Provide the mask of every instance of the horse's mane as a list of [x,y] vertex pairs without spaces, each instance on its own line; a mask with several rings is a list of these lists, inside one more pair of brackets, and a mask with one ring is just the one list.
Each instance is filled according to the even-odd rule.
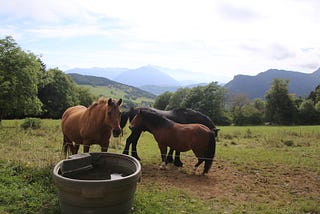
[[151,109],[145,108],[140,110],[140,113],[143,118],[143,120],[150,122],[150,126],[151,124],[154,128],[163,127],[171,127],[174,122],[161,115],[155,111],[154,111]]
[[103,104],[103,105],[107,104],[108,100],[104,97],[100,97],[98,100],[93,102],[88,108],[88,110],[90,110],[94,108],[98,105]]
[[121,112],[121,116],[120,127],[123,128],[124,128],[129,118],[129,122],[130,121],[132,120],[131,115],[132,114],[134,113],[134,108],[132,107],[131,106],[129,110],[124,110],[126,111]]

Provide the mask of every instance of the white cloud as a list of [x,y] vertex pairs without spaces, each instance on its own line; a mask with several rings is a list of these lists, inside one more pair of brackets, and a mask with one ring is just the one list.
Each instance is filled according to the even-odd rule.
[[161,1],[139,0],[132,1],[128,0],[70,0],[66,1],[32,0],[27,1],[17,0],[0,0],[0,35],[12,35],[27,49],[44,54],[48,64],[62,64],[71,67],[91,66],[114,67],[137,67],[149,64],[178,68],[201,72],[204,79],[230,79],[236,74],[255,74],[271,68],[298,70],[309,72],[313,71],[320,66],[320,30],[318,26],[320,15],[317,10],[320,6],[319,0],[301,0],[271,0],[267,1],[245,0],[241,1],[235,0],[201,0],[195,1],[191,0]]

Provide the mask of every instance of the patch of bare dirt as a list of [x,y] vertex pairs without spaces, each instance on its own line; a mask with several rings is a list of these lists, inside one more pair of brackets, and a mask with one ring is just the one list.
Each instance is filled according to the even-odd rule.
[[219,198],[237,202],[273,202],[281,201],[288,204],[294,198],[308,198],[320,201],[320,175],[314,172],[311,172],[304,169],[291,169],[285,166],[268,165],[261,167],[254,167],[248,166],[244,168],[221,161],[214,162],[213,166],[207,175],[203,176],[201,174],[203,165],[200,166],[196,174],[192,174],[192,168],[195,160],[184,160],[184,167],[181,169],[169,164],[169,169],[165,170],[160,170],[158,165],[154,164],[142,165],[142,177],[141,184],[156,183],[165,189],[173,187],[190,192],[203,199]]

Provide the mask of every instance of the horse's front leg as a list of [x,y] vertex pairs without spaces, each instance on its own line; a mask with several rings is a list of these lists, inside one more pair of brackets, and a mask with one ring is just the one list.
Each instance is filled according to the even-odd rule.
[[92,143],[92,141],[87,139],[83,139],[81,143],[83,146],[83,151],[84,153],[88,153],[90,149],[90,147]]
[[109,143],[110,142],[109,139],[103,143],[100,144],[101,148],[101,152],[107,152],[108,151]]
[[122,153],[128,155],[129,155],[129,151],[130,147],[132,141],[131,141],[133,133],[132,131],[131,133],[127,139],[126,140],[125,148],[124,149]]
[[77,154],[79,149],[80,145],[79,143],[76,143],[72,145],[72,154]]
[[175,151],[175,154],[174,165],[178,167],[182,167],[183,165],[183,164],[180,159],[180,152],[179,151]]
[[160,150],[162,162],[160,166],[160,169],[166,169],[166,158],[167,150],[167,146],[159,143],[158,144]]
[[83,151],[84,153],[88,153],[90,149],[90,144],[85,144],[84,142],[83,147]]
[[132,147],[131,156],[135,157],[136,159],[140,161],[141,160],[137,153],[137,147],[138,139],[139,139],[142,132],[142,130],[137,129],[133,129],[129,137],[127,138],[126,143],[125,150],[124,148],[123,154],[129,154],[129,148],[132,143]]
[[173,163],[173,154],[174,150],[171,148],[170,148],[169,152],[166,158],[167,163]]

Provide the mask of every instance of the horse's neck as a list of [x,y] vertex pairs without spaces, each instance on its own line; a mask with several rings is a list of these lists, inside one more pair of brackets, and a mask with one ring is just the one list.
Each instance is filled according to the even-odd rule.
[[[91,129],[95,129],[99,128],[100,129],[107,130],[111,129],[110,127],[106,125],[107,115],[105,112],[106,112],[105,106],[99,105],[101,106],[95,106],[95,109],[87,109],[85,113],[84,112],[86,120],[85,124],[86,122],[87,124],[85,125],[91,127]],[[97,132],[100,132],[98,129]]]

